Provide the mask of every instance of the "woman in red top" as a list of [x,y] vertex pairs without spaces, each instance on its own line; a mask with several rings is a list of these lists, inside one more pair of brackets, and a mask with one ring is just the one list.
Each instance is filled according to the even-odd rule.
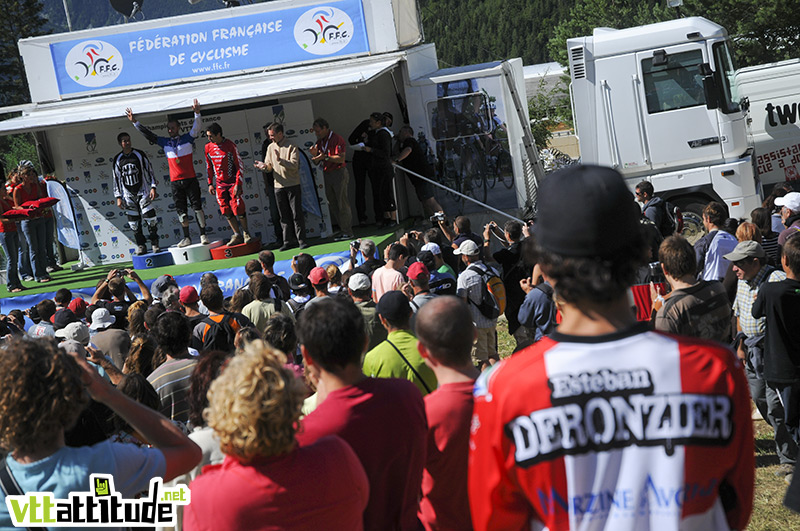
[[259,340],[250,343],[242,354],[237,354],[212,384],[208,393],[209,407],[204,411],[208,424],[214,431],[226,456],[222,464],[206,466],[191,486],[191,504],[185,508],[183,530],[188,531],[222,531],[246,529],[252,531],[277,530],[363,529],[362,515],[368,499],[369,484],[362,465],[352,448],[338,436],[323,437],[309,446],[298,447],[295,436],[305,391],[303,384],[285,367],[286,357]]
[[[24,290],[18,274],[18,262],[19,240],[16,223],[3,217],[0,217],[0,244],[6,256],[7,286],[8,291],[12,293],[17,293]],[[4,175],[0,174],[0,213],[3,213],[14,208],[13,199],[10,197],[6,188],[6,180]]]
[[[21,229],[29,248],[30,260],[37,283],[47,282],[51,280],[46,270],[47,265],[46,240],[46,221],[40,214],[21,221]],[[14,202],[17,208],[23,208],[24,203],[46,197],[42,193],[37,174],[33,167],[21,164],[18,171],[22,178],[22,182],[14,189],[13,196]]]

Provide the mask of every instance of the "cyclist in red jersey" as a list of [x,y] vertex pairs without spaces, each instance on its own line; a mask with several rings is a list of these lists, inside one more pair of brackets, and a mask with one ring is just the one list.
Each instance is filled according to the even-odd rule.
[[232,246],[247,243],[252,239],[248,231],[248,227],[245,204],[242,198],[242,162],[235,144],[230,139],[226,139],[223,135],[221,126],[215,122],[207,126],[206,135],[209,141],[205,147],[208,181],[208,190],[210,194],[215,196],[221,212],[234,233],[227,245]]

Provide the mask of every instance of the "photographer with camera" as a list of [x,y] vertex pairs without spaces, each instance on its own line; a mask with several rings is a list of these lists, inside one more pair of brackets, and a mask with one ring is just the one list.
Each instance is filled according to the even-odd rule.
[[[491,221],[484,227],[483,240],[484,253],[488,256],[492,234],[496,237],[504,247],[490,256],[502,267],[501,277],[506,290],[506,302],[505,315],[508,321],[508,330],[517,342],[517,349],[524,342],[528,342],[527,335],[516,333],[520,326],[518,314],[527,293],[521,286],[521,280],[530,278],[533,264],[526,264],[522,256],[523,224],[517,221],[509,220],[504,225],[502,231],[495,221]],[[531,281],[531,290],[537,283]]]
[[128,307],[137,300],[136,295],[126,286],[125,275],[136,283],[142,295],[142,300],[150,304],[152,297],[148,288],[136,272],[131,269],[114,269],[109,272],[105,281],[100,284],[92,298],[90,304],[98,308],[106,308],[116,319],[114,328],[125,330],[128,324],[127,317]]
[[[449,242],[452,249],[458,249],[463,242],[467,240],[473,241],[479,249],[479,257],[483,259],[483,239],[478,235],[471,231],[471,223],[468,217],[462,215],[455,218],[451,229],[447,224],[447,220],[443,213],[440,212],[430,219],[437,221],[442,232]],[[465,267],[463,262],[458,262],[454,268],[460,273]]]
[[[351,241],[350,248],[351,255],[350,259],[351,269],[355,272],[360,272],[365,274],[371,279],[374,271],[386,264],[379,258],[375,258],[376,250],[376,246],[373,240],[367,239]],[[359,253],[363,260],[361,266],[356,266]]]

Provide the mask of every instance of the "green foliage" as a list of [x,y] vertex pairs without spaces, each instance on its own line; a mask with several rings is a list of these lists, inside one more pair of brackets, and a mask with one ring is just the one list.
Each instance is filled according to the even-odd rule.
[[18,51],[17,41],[22,38],[41,35],[47,33],[44,29],[46,21],[41,15],[42,7],[40,0],[0,0],[0,56],[0,106],[14,105],[29,101],[29,95],[24,65]]
[[769,63],[791,58],[800,57],[800,3],[796,0],[773,0],[769,2],[757,2],[753,0],[716,0],[712,2],[703,2],[699,0],[687,0],[686,12],[691,15],[702,16],[719,24],[726,28],[733,41],[738,67]]
[[436,43],[441,66],[456,66],[521,57],[526,64],[548,62],[546,46],[555,26],[566,17],[573,1],[569,0],[420,0],[421,15],[426,41]]
[[32,134],[13,134],[15,135],[0,136],[0,160],[8,173],[11,169],[15,168],[20,160],[32,160],[38,169],[38,158]]
[[528,107],[531,124],[531,129],[536,145],[540,149],[546,147],[552,136],[552,131],[558,124],[563,122],[572,125],[572,118],[567,86],[569,78],[564,75],[555,86],[548,87],[543,76],[540,80],[536,92],[529,98]]
[[[735,44],[734,49],[739,66],[762,64],[800,56],[800,3],[795,0],[776,0],[768,3],[758,0],[686,0],[681,12],[685,16],[701,16],[725,27]],[[665,1],[601,0],[578,0],[567,16],[559,21],[548,44],[548,51],[552,59],[566,65],[567,61],[566,39],[591,35],[595,27],[626,28],[672,19],[678,16],[678,11],[667,7]]]
[[566,40],[570,38],[592,35],[594,28],[601,27],[620,29],[667,20],[675,17],[674,11],[666,9],[664,0],[657,2],[650,0],[643,2],[632,0],[577,0],[576,5],[570,10],[569,15],[560,21],[554,31],[554,36],[548,43],[548,49],[551,59],[563,65],[568,65]]

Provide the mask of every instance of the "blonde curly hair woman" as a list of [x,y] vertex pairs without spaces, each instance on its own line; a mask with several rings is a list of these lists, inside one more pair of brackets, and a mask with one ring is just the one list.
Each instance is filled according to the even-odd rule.
[[184,530],[333,529],[362,529],[362,514],[368,500],[368,481],[360,461],[348,444],[338,437],[326,437],[307,447],[298,447],[295,437],[305,390],[303,385],[285,365],[286,356],[257,339],[248,345],[244,352],[235,356],[211,386],[208,394],[209,404],[204,415],[209,426],[214,429],[226,458],[222,464],[210,466],[191,484],[192,502],[185,510]]

